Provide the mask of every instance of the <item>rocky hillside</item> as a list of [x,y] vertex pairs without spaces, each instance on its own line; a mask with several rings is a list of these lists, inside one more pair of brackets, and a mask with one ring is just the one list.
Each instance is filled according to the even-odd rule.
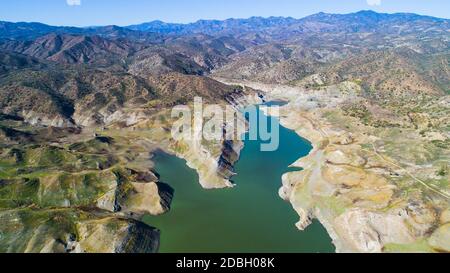
[[101,65],[112,64],[119,61],[119,63],[135,51],[139,49],[139,46],[134,45],[126,40],[109,40],[96,36],[66,35],[68,34],[49,34],[32,41],[10,41],[2,44],[1,50],[19,53],[41,59],[56,62],[62,64],[97,64]]
[[449,71],[444,68],[446,60],[448,56],[447,52],[433,55],[435,62],[431,67],[426,64],[430,55],[421,54],[409,49],[403,48],[403,49],[375,51],[350,57],[342,61],[323,67],[317,71],[317,74],[311,77],[302,79],[303,81],[298,82],[309,88],[323,85],[336,84],[343,81],[352,81],[362,84],[367,93],[376,96],[390,95],[391,96],[413,96],[421,94],[445,95],[448,91],[448,80],[450,77]]
[[[143,108],[149,111],[156,111],[164,107],[192,101],[195,96],[201,96],[210,101],[217,101],[224,100],[227,94],[233,92],[234,88],[217,82],[209,78],[192,75],[192,69],[189,58],[183,57],[188,63],[183,63],[173,59],[180,56],[167,56],[153,67],[148,64],[149,58],[145,59],[146,66],[141,63],[130,66],[130,71],[108,71],[104,69],[96,69],[94,65],[87,67],[61,65],[55,61],[59,60],[64,64],[69,60],[64,57],[65,53],[58,54],[62,59],[57,58],[53,55],[46,58],[53,62],[48,61],[14,53],[3,53],[2,67],[5,72],[0,77],[0,88],[1,92],[0,103],[3,114],[14,115],[25,119],[32,124],[48,125],[60,127],[93,124],[101,125],[111,122],[108,118],[116,113],[120,114],[121,109],[134,107]],[[201,66],[196,66],[201,72]]]

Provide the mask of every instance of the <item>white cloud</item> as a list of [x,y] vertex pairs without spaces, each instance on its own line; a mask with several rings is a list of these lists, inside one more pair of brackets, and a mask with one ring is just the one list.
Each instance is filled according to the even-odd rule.
[[380,6],[381,4],[381,0],[367,0],[367,4],[371,6]]
[[81,4],[81,0],[66,0],[67,4],[70,6],[80,6]]

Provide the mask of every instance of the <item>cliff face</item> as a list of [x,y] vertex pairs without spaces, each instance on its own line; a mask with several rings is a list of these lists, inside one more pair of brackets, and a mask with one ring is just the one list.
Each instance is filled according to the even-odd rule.
[[[238,132],[236,126],[225,122],[223,130],[223,140],[219,142],[211,142],[207,143],[203,140],[199,143],[187,143],[191,148],[191,152],[198,154],[192,158],[189,156],[189,152],[185,153],[178,153],[179,156],[187,160],[189,166],[197,170],[199,174],[201,184],[205,189],[213,188],[234,187],[230,179],[236,174],[234,171],[234,165],[239,159],[241,151],[244,147],[244,143],[241,139],[241,136],[237,137]],[[240,110],[249,105],[263,103],[262,95],[255,90],[247,87],[239,87],[238,90],[228,95],[226,98],[227,103],[231,105],[235,112],[235,122],[241,122],[246,123],[245,119]],[[227,134],[232,133],[235,137],[232,139],[227,140]]]

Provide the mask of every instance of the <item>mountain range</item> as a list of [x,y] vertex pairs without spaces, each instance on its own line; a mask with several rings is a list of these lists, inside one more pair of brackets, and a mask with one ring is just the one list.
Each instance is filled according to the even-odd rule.
[[[194,23],[184,24],[167,23],[158,20],[146,23],[121,27],[117,26],[93,27],[82,28],[72,27],[61,27],[51,26],[40,23],[21,23],[0,22],[0,38],[24,39],[41,36],[50,33],[63,33],[93,35],[95,34],[113,37],[136,35],[140,32],[181,35],[196,34],[200,33],[214,35],[235,34],[243,34],[251,32],[257,32],[274,35],[282,27],[286,36],[297,33],[342,31],[347,32],[378,31],[412,32],[441,24],[441,27],[448,27],[448,19],[444,19],[407,13],[386,14],[367,10],[349,14],[335,14],[319,13],[300,19],[295,19],[291,17],[253,17],[245,19],[209,20],[200,20]],[[395,24],[409,25],[413,28],[401,27]]]
[[[198,172],[202,186],[212,188],[229,186],[242,144],[238,142],[200,143],[200,150],[190,143],[173,143],[169,136],[168,113],[172,106],[191,103],[199,95],[205,102],[236,105],[261,102],[266,94],[289,100],[289,112],[282,114],[315,140],[325,133],[318,124],[333,134],[327,139],[314,143],[317,149],[329,149],[324,153],[317,153],[318,168],[325,168],[312,173],[316,176],[344,166],[349,170],[341,185],[331,183],[311,190],[337,189],[326,203],[341,213],[359,206],[367,209],[361,215],[364,221],[392,218],[374,216],[371,212],[403,204],[407,207],[399,216],[413,219],[414,238],[428,238],[438,225],[435,214],[448,208],[448,199],[442,200],[448,184],[448,167],[442,167],[448,157],[448,116],[450,88],[450,20],[406,13],[386,14],[369,11],[347,14],[320,13],[300,19],[280,17],[218,20],[202,20],[188,24],[174,24],[157,21],[130,26],[64,27],[33,23],[0,22],[0,222],[0,234],[9,233],[0,237],[0,251],[15,252],[74,252],[87,249],[96,252],[154,252],[158,249],[159,232],[135,220],[144,214],[161,214],[169,209],[173,191],[150,169],[149,151],[160,145],[188,162]],[[403,200],[404,193],[409,194],[409,184],[430,178],[440,197],[418,193]],[[395,169],[375,148],[385,142],[379,152],[403,162],[402,170]],[[392,238],[369,230],[379,249]],[[304,216],[300,225],[307,224],[312,213],[297,209]],[[428,177],[411,180],[412,174],[427,173]],[[363,231],[350,238],[365,238],[367,232]],[[359,250],[364,251],[371,244],[363,241]],[[20,225],[20,236],[10,232]],[[373,149],[376,156],[369,156],[367,150]],[[379,226],[391,227],[391,222]],[[319,192],[318,197],[330,194]]]
[[[300,84],[309,76],[318,73],[328,82],[346,79],[367,78],[366,87],[378,88],[382,92],[421,90],[428,93],[446,93],[449,89],[448,71],[449,37],[448,32],[450,20],[412,14],[381,14],[370,11],[362,11],[356,13],[341,15],[320,13],[300,19],[278,17],[200,21],[190,24],[166,24],[159,21],[127,27],[112,26],[89,28],[57,27],[36,23],[0,23],[0,69],[1,109],[6,114],[22,116],[31,111],[36,115],[45,114],[49,120],[56,118],[60,124],[72,124],[77,104],[92,105],[80,99],[88,99],[100,108],[127,102],[145,101],[134,90],[117,98],[107,89],[126,90],[126,82],[133,81],[132,87],[141,86],[146,90],[157,90],[163,75],[171,73],[171,77],[195,86],[199,84],[198,77],[206,75],[239,79],[254,79],[262,82]],[[33,94],[46,100],[35,99],[34,104],[19,102],[22,92]],[[110,83],[98,83],[95,74]],[[109,93],[106,98],[99,96],[97,92]],[[88,79],[81,76],[90,70]],[[179,85],[171,88],[177,93]],[[208,88],[208,84],[202,84],[201,88]]]

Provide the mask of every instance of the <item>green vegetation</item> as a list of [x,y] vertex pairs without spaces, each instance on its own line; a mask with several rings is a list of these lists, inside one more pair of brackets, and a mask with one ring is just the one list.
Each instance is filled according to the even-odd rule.
[[395,244],[393,243],[385,245],[384,250],[385,252],[402,253],[408,253],[408,252],[412,253],[416,253],[420,252],[427,253],[433,252],[433,250],[428,244],[426,240],[420,240],[410,244]]

